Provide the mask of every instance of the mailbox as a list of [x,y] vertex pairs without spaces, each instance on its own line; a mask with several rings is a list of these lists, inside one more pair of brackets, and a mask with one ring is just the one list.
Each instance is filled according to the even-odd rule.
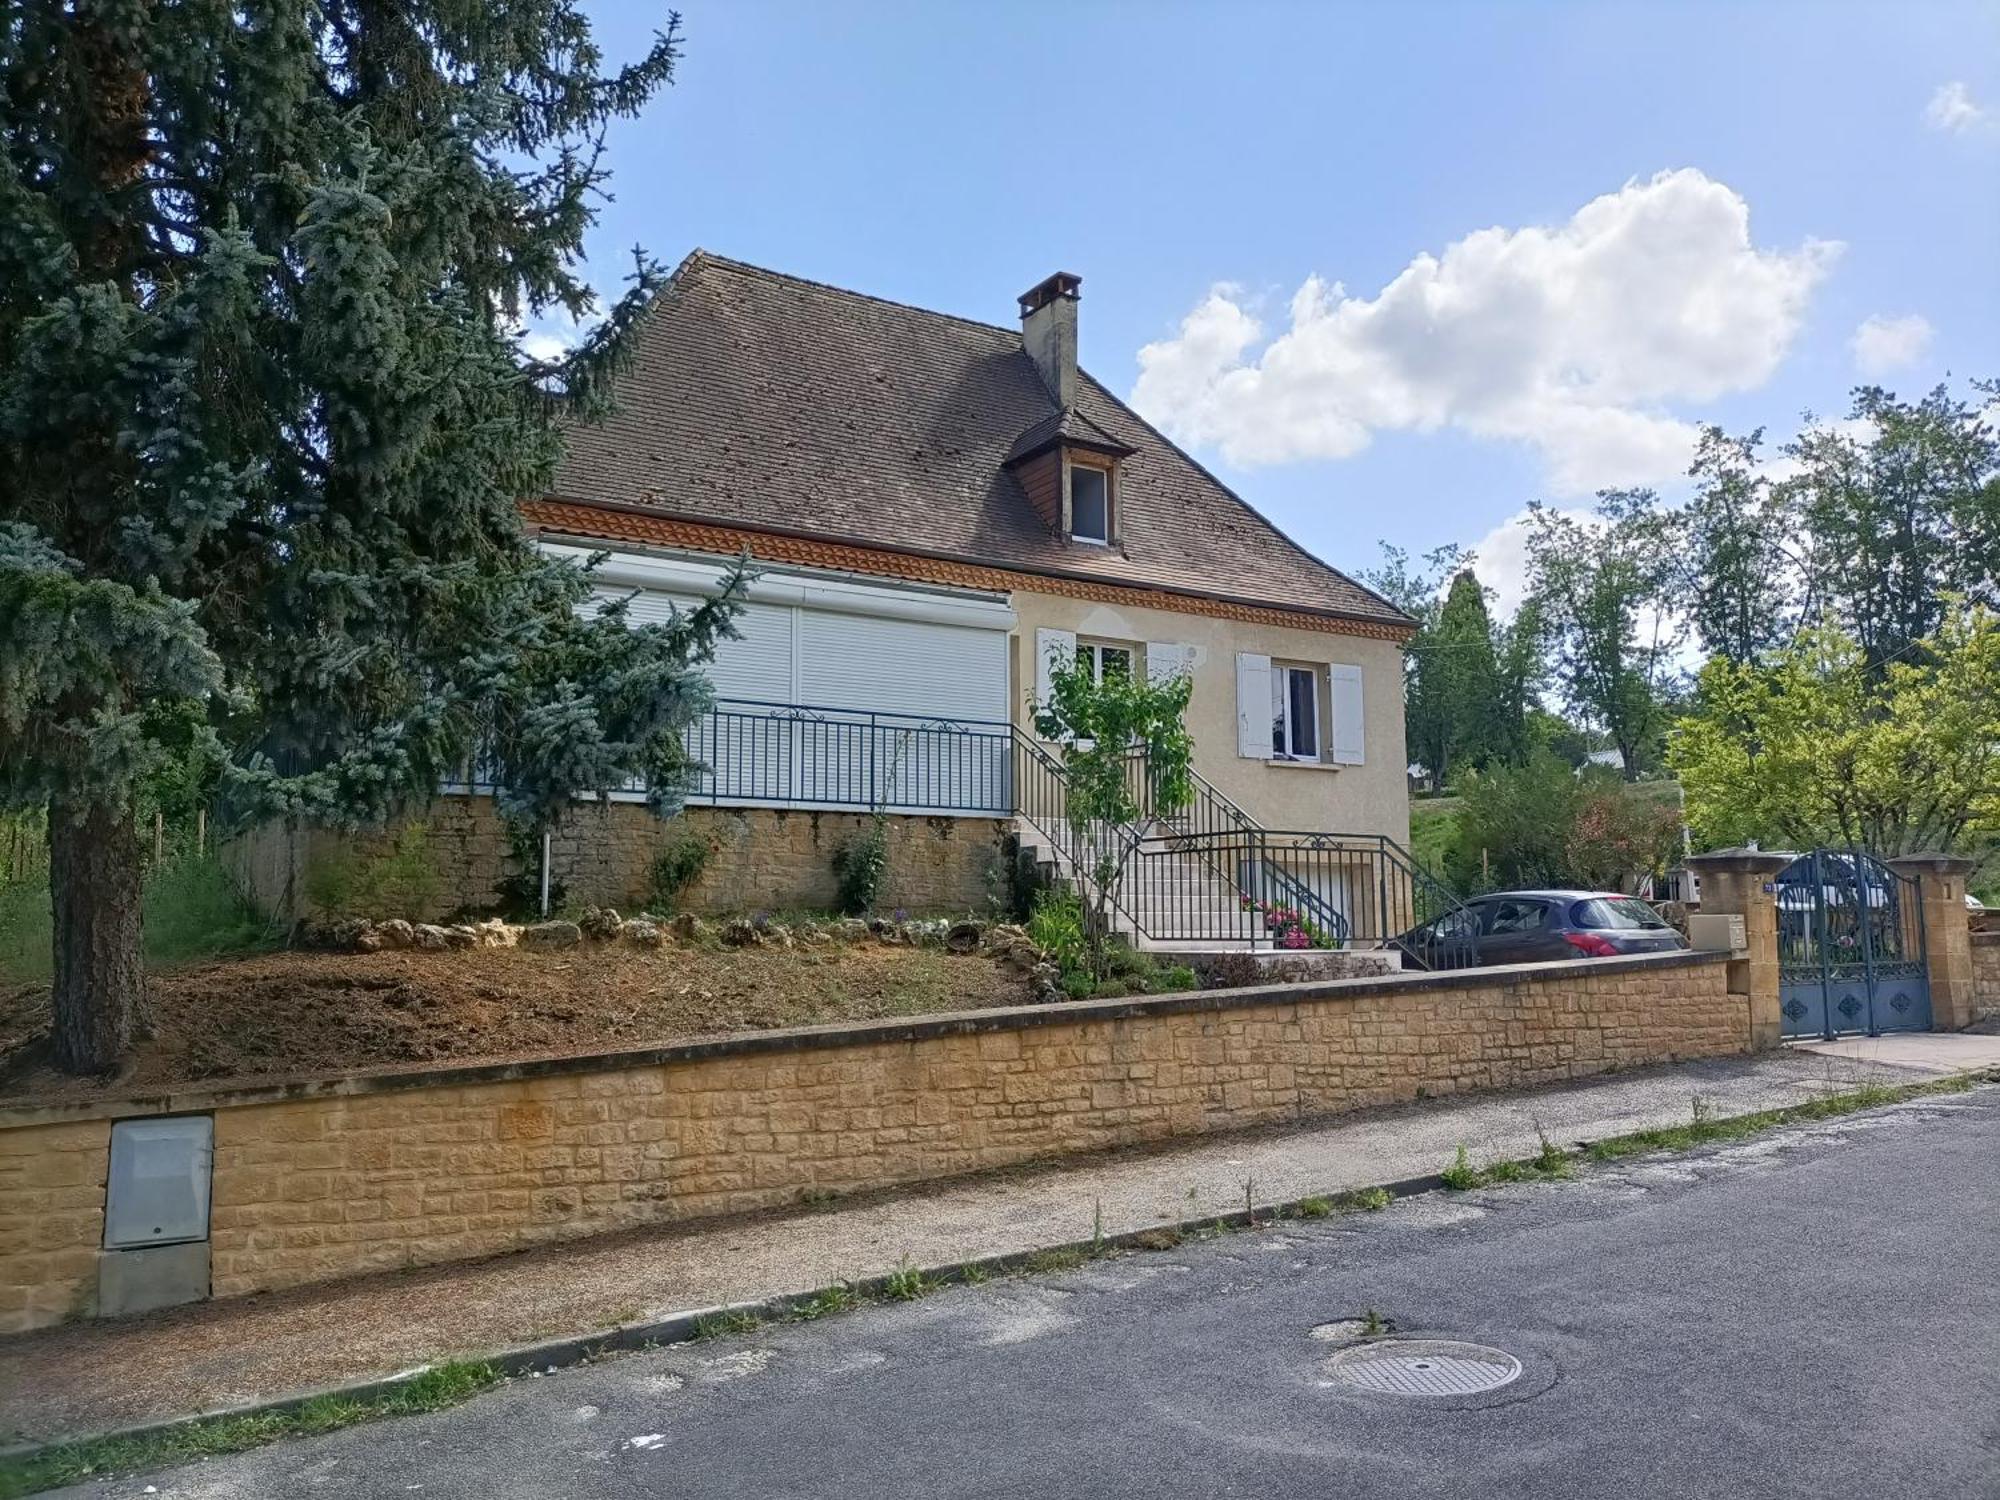
[[1738,957],[1747,956],[1747,939],[1744,915],[1740,914],[1698,914],[1689,917],[1689,936],[1691,947],[1698,951],[1725,952]]

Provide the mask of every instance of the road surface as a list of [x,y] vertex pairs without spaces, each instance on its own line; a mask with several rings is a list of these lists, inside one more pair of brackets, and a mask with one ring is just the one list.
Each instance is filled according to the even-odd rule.
[[[1194,1497],[1568,1497],[2000,1497],[2000,1091],[1988,1087],[1703,1151],[1588,1168],[1577,1181],[1410,1199],[1380,1213],[1274,1227],[741,1336],[661,1350],[509,1385],[452,1412],[373,1426],[68,1493],[184,1500],[325,1496],[482,1500],[653,1497]],[[1375,1312],[1403,1334],[1474,1341],[1518,1358],[1520,1377],[1485,1396],[1422,1399],[1357,1391],[1331,1370],[1343,1346],[1322,1327]]]

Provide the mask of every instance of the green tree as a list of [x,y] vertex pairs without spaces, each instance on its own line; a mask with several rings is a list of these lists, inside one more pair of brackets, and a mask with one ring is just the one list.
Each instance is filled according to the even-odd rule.
[[1668,754],[1685,790],[1690,821],[1698,838],[1709,845],[1747,842],[1806,848],[1828,843],[1858,846],[1889,855],[1956,846],[1972,833],[2000,828],[2000,619],[1982,606],[1956,604],[1934,634],[1913,643],[1909,656],[1878,671],[1867,650],[1837,625],[1810,630],[1764,665],[1712,660],[1700,675],[1692,711],[1676,723]]
[[1762,431],[1737,439],[1712,426],[1703,430],[1689,473],[1695,486],[1681,518],[1685,537],[1681,593],[1685,611],[1705,653],[1741,662],[1756,661],[1790,639],[1798,627],[1804,581],[1813,573],[1796,524],[1795,485],[1772,484],[1757,459]]
[[1681,542],[1677,518],[1662,510],[1651,491],[1602,491],[1595,516],[1586,520],[1536,504],[1527,516],[1531,591],[1546,619],[1557,649],[1557,677],[1570,708],[1590,725],[1602,729],[1619,752],[1627,780],[1636,779],[1657,745],[1667,721],[1661,707],[1683,631],[1671,611]]
[[[1084,894],[1085,938],[1094,980],[1106,978],[1111,909],[1129,857],[1129,833],[1145,815],[1169,819],[1192,801],[1192,740],[1183,721],[1193,681],[1186,673],[1156,680],[1141,674],[1111,671],[1096,678],[1086,660],[1060,655],[1052,652],[1048,698],[1036,708],[1035,724],[1042,737],[1060,743],[1066,782],[1066,819],[1073,842],[1073,858]],[[1131,770],[1135,759],[1142,764],[1150,806],[1141,807]]]
[[[1811,424],[1785,452],[1799,471],[1794,480],[1797,527],[1809,538],[1812,552],[1805,618],[1830,613],[1859,644],[1872,668],[1880,670],[1940,627],[1950,596],[1995,603],[2000,569],[2000,437],[1980,406],[1953,398],[1942,384],[1914,404],[1876,387],[1855,391],[1848,424]],[[1986,402],[1995,395],[1995,383],[1975,381],[1973,389]]]
[[1582,782],[1571,767],[1548,753],[1536,753],[1521,763],[1497,765],[1462,778],[1456,838],[1446,857],[1446,874],[1458,889],[1472,891],[1559,885],[1567,881],[1567,843],[1584,795]]
[[347,823],[380,820],[483,751],[508,787],[503,810],[533,825],[641,773],[669,807],[687,772],[679,732],[707,691],[694,670],[736,611],[735,592],[671,624],[628,630],[621,608],[592,613],[587,573],[540,555],[523,535],[515,501],[548,487],[560,449],[559,424],[601,411],[603,380],[659,275],[642,256],[631,287],[571,359],[546,365],[518,354],[517,318],[593,307],[577,258],[605,179],[599,150],[608,121],[632,114],[671,77],[678,47],[671,27],[631,66],[606,68],[575,0],[497,0],[477,6],[314,0],[251,7],[144,0],[20,0],[0,26],[0,799],[48,808],[54,936],[54,1047],[62,1067],[95,1072],[116,1062],[143,994],[135,798],[171,762],[212,761],[231,811]]
[[1449,785],[1461,769],[1473,769],[1526,753],[1526,717],[1540,677],[1540,617],[1538,608],[1525,608],[1510,627],[1492,620],[1487,590],[1478,582],[1471,555],[1453,546],[1436,549],[1414,566],[1406,552],[1384,544],[1385,563],[1365,580],[1417,620],[1417,630],[1405,647],[1406,737],[1411,757],[1426,769],[1440,788]]

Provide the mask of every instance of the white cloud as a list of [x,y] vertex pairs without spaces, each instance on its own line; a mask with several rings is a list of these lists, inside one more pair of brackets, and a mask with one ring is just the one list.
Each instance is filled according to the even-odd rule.
[[1977,129],[1989,120],[1989,112],[1974,101],[1967,85],[1961,81],[1951,81],[1940,85],[1934,92],[1925,109],[1924,116],[1926,124],[1932,128],[1950,133],[1966,133]]
[[[1529,585],[1529,513],[1525,508],[1504,519],[1472,546],[1474,574],[1492,593],[1490,608],[1497,618],[1510,619],[1525,600]],[[1594,528],[1602,522],[1588,510],[1570,510],[1561,513],[1580,524]]]
[[1761,250],[1750,241],[1747,202],[1730,188],[1690,169],[1664,173],[1591,201],[1559,227],[1487,228],[1413,260],[1374,297],[1358,297],[1313,275],[1292,296],[1284,331],[1269,340],[1242,289],[1219,283],[1185,319],[1176,337],[1142,347],[1133,403],[1183,441],[1217,446],[1230,462],[1245,466],[1347,457],[1366,447],[1375,431],[1431,431],[1448,426],[1482,437],[1534,443],[1548,462],[1551,484],[1564,494],[1665,479],[1685,469],[1696,428],[1666,408],[1671,401],[1703,401],[1763,384],[1791,348],[1815,287],[1842,247],[1812,239],[1793,252]]
[[1920,361],[1928,350],[1934,331],[1928,320],[1921,315],[1910,314],[1897,317],[1874,315],[1862,321],[1851,338],[1850,346],[1856,366],[1865,376],[1879,376]]

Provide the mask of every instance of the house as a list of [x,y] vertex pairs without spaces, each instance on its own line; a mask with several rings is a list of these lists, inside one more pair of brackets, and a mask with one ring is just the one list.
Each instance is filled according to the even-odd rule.
[[[1274,829],[1398,846],[1408,839],[1401,648],[1413,624],[1392,605],[1306,552],[1077,365],[1080,278],[1054,274],[1019,298],[1019,326],[997,326],[882,300],[696,251],[681,264],[641,322],[608,421],[571,434],[555,491],[522,505],[540,546],[578,558],[609,551],[596,576],[604,597],[632,595],[632,618],[655,618],[716,588],[733,559],[747,553],[757,567],[738,641],[724,643],[710,672],[718,703],[689,739],[709,770],[688,814],[715,848],[695,899],[718,908],[827,904],[831,847],[870,810],[890,816],[893,904],[959,910],[979,903],[1003,842],[1017,834],[1061,864],[1059,749],[1034,740],[1031,704],[1055,659],[1080,658],[1098,672],[1188,673],[1199,797],[1175,828],[1210,838],[1207,882],[1189,876],[1187,849],[1150,867],[1162,894],[1237,922],[1245,838]],[[658,830],[636,807],[578,820],[556,862],[572,896],[630,902]],[[500,855],[460,858],[450,883],[475,886]]]

